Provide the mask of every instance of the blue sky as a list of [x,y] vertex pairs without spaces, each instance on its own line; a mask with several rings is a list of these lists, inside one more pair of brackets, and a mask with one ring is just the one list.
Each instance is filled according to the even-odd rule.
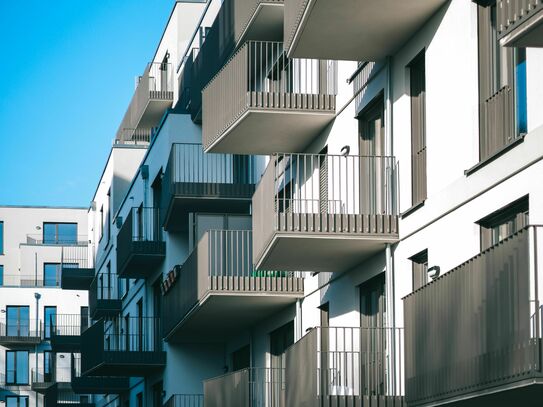
[[144,70],[146,64],[152,57],[174,4],[173,0],[63,0],[48,1],[38,0],[0,0],[0,205],[53,205],[88,206],[109,152],[116,131],[134,91],[134,78]]

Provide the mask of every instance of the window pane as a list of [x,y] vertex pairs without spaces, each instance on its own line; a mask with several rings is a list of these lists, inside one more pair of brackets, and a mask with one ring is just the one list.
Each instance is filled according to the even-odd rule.
[[52,325],[56,324],[56,307],[46,307],[44,308],[45,326],[45,338],[48,339],[52,336],[51,335]]
[[58,224],[58,237],[59,243],[68,244],[73,244],[77,243],[77,224],[71,223],[65,223],[63,224]]
[[30,324],[29,317],[29,307],[25,306],[7,306],[7,336],[29,336],[29,328]]
[[15,352],[11,351],[6,351],[6,382],[9,383],[15,383]]
[[48,263],[44,264],[44,286],[47,287],[53,287],[58,286],[57,277],[59,269],[59,264],[53,263]]
[[27,384],[29,382],[28,377],[28,369],[29,365],[28,360],[28,351],[18,351],[17,354],[16,367],[16,371],[17,383]]
[[4,227],[3,222],[0,222],[0,254],[3,254],[4,252],[4,242],[3,244]]
[[3,286],[4,284],[4,266],[2,265],[0,265],[0,286]]
[[55,244],[57,239],[57,225],[53,223],[44,223],[43,226],[43,240],[45,244]]

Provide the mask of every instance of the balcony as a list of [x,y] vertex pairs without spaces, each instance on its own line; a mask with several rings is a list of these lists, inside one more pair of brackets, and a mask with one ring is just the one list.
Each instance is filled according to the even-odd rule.
[[129,390],[129,377],[98,376],[81,376],[81,359],[80,355],[72,355],[72,362],[71,385],[72,389],[75,394],[118,394],[123,393]]
[[541,363],[542,354],[541,297],[542,266],[539,261],[543,252],[542,227],[530,226],[493,246],[443,275],[404,298],[404,315],[406,330],[406,395],[410,406],[426,406],[450,403],[456,406],[485,406],[508,405],[538,406],[543,395],[543,375]]
[[146,134],[150,134],[151,129],[158,125],[167,108],[171,107],[173,101],[174,89],[173,73],[171,64],[162,62],[151,62],[147,66],[142,76],[138,77],[136,84],[136,89],[127,111],[124,116],[116,136],[116,142],[126,144],[135,144],[139,141],[140,143],[144,141],[142,135]]
[[284,369],[258,368],[247,368],[204,381],[204,405],[209,406],[240,406],[253,407],[268,406],[281,407],[286,406],[285,401],[285,393],[286,385]]
[[396,205],[397,171],[395,158],[378,156],[343,156],[308,154],[275,154],[272,158],[258,186],[253,199],[253,249],[256,269],[326,272],[342,272],[359,264],[365,259],[383,250],[387,245],[398,241],[398,221]]
[[54,385],[59,390],[69,390],[70,388],[71,374],[70,367],[56,367],[52,366],[49,372],[44,372],[43,367],[31,370],[31,390],[43,394]]
[[304,59],[291,59],[286,56],[281,42],[247,41],[231,58],[203,90],[203,119],[202,136],[205,151],[215,153],[270,154],[277,151],[294,152],[303,151],[335,116],[337,77],[336,62]]
[[172,147],[163,180],[161,203],[163,203],[161,223],[167,231],[188,230],[188,212],[248,213],[255,188],[256,178],[255,157],[223,154],[204,154],[201,144],[181,144],[175,143]]
[[7,348],[24,348],[33,347],[41,343],[42,340],[43,326],[42,322],[30,319],[22,320],[7,320],[7,324],[5,318],[4,321],[0,323],[0,346],[3,346]]
[[117,275],[110,273],[98,273],[92,282],[89,289],[89,314],[92,319],[97,319],[102,318],[113,317],[119,314],[122,309],[122,300],[119,295],[118,284],[119,283]]
[[164,337],[169,342],[222,342],[233,335],[295,302],[304,295],[303,279],[296,274],[283,272],[260,271],[253,269],[252,252],[252,231],[212,230],[205,233],[184,264],[175,270],[176,280],[164,296],[163,305]]
[[497,15],[500,41],[502,46],[521,47],[543,47],[543,3],[539,0],[497,0]]
[[325,0],[290,0],[285,2],[284,17],[284,41],[289,57],[314,58],[357,61],[376,61],[392,54],[418,31],[425,22],[444,4],[447,0],[406,0],[389,3],[373,0],[357,0],[339,3]]
[[130,317],[126,316],[105,321],[101,319],[97,321],[90,327],[82,333],[81,369],[83,376],[99,376],[144,377],[157,372],[165,366],[166,360],[166,354],[162,349],[160,319],[152,317]]
[[52,351],[64,353],[79,352],[81,348],[81,334],[89,325],[89,318],[78,314],[57,314],[51,321],[51,335],[50,339]]
[[[30,388],[28,381],[28,377],[26,377],[26,383],[20,384],[17,379],[18,379],[16,370],[6,370],[6,373],[0,373],[0,392],[4,395],[10,395],[10,393],[17,394],[21,390],[29,390]],[[26,371],[24,376],[28,376],[28,371]]]
[[60,268],[61,276],[60,281],[62,289],[79,290],[88,290],[95,275],[93,246],[88,244],[83,245],[63,246],[61,256],[61,264]]
[[367,407],[388,406],[406,406],[403,391],[403,361],[404,355],[403,328],[347,328],[331,327],[313,329],[300,340],[287,349],[285,358],[286,362],[285,375],[287,383],[284,396],[286,401],[286,406],[363,406]]
[[[57,396],[57,402],[55,407],[95,407],[95,403],[91,402],[89,395],[79,395],[72,392],[59,392]],[[49,407],[47,405],[43,407]]]
[[160,225],[159,208],[144,208],[139,207],[132,208],[123,223],[117,236],[117,275],[121,278],[145,278],[153,272],[155,267],[162,262],[165,256],[166,247],[162,237],[162,231]]
[[164,403],[163,407],[204,407],[204,396],[200,394],[174,394]]

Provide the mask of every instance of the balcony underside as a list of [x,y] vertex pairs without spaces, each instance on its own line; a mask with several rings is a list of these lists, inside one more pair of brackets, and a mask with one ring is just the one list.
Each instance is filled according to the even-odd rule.
[[108,299],[106,300],[97,300],[95,306],[90,307],[90,316],[94,319],[98,319],[102,318],[113,317],[119,314],[122,309],[122,300],[118,299]]
[[522,19],[518,22],[513,24],[510,30],[500,40],[502,45],[512,47],[543,47],[543,6],[541,6],[538,12],[533,12],[526,18]]
[[70,390],[71,388],[71,384],[67,382],[57,382],[51,381],[53,382],[33,382],[31,385],[31,390],[41,394],[44,394],[50,389],[54,386],[56,386],[59,391],[66,390]]
[[264,292],[227,292],[215,291],[209,293],[206,298],[193,308],[166,337],[167,341],[174,343],[192,342],[205,343],[222,342],[280,310],[295,302],[299,298],[303,298],[303,291],[297,295],[293,293],[289,295],[276,293],[272,294]]
[[84,372],[84,376],[105,376],[138,377],[145,377],[149,375],[154,374],[164,368],[166,361],[166,353],[161,351],[156,352],[136,351],[104,351],[102,361],[94,366],[91,367]]
[[288,57],[362,61],[376,61],[393,54],[402,44],[408,41],[433,14],[444,4],[447,0],[356,0],[350,1],[306,0],[305,10],[289,10],[289,14],[299,13],[297,26],[285,26],[285,41],[290,44],[288,51]]
[[63,267],[61,273],[61,288],[69,290],[88,290],[93,279],[95,274],[95,268],[67,268]]
[[129,377],[105,377],[95,376],[97,377],[88,376],[86,377],[72,377],[72,389],[74,393],[79,394],[121,394],[129,389]]
[[83,402],[69,402],[61,401],[56,404],[57,407],[95,407],[95,403]]
[[81,335],[53,335],[51,338],[51,347],[53,352],[67,353],[78,352],[81,350]]
[[194,212],[237,213],[248,213],[255,188],[254,184],[224,184],[202,183],[173,183],[171,187],[172,194],[167,210],[164,211],[164,216],[163,225],[165,230],[170,231],[184,231],[188,229],[188,213]]
[[150,91],[150,98],[146,107],[143,111],[140,119],[138,122],[137,128],[151,128],[157,126],[165,111],[172,105],[173,99],[173,92],[161,91]]
[[248,40],[277,41],[282,41],[283,31],[284,8],[282,3],[269,3],[261,2],[258,6],[254,14],[251,18],[237,43],[242,44]]
[[135,241],[131,243],[130,253],[124,263],[118,267],[117,273],[120,278],[145,278],[151,274],[156,266],[165,258],[165,243],[161,241]]
[[41,343],[41,338],[36,336],[23,336],[25,337],[17,336],[0,336],[0,346],[8,348],[24,348],[37,345]]
[[543,396],[543,377],[520,380],[510,385],[500,386],[496,386],[486,391],[475,393],[458,398],[452,398],[448,400],[443,400],[438,402],[409,404],[415,406],[426,406],[443,405],[449,407],[509,407],[513,406],[532,407],[540,407]]
[[263,154],[272,154],[278,151],[291,152],[302,152],[335,117],[335,109],[319,110],[286,110],[258,109],[250,108],[216,139],[212,144],[205,148],[205,152],[221,153],[250,154],[254,155]]
[[318,400],[318,407],[341,407],[345,406],[354,407],[402,407],[407,405],[403,396],[330,396],[324,397],[320,396]]

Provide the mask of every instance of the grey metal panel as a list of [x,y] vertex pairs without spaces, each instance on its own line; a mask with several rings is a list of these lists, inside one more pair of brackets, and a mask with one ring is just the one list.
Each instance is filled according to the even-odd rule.
[[249,406],[249,369],[239,371],[216,378],[204,381],[204,405],[207,407],[234,407]]
[[429,402],[488,389],[535,376],[541,377],[539,332],[531,333],[530,260],[529,229],[526,229],[492,247],[411,294],[404,299],[406,358],[407,397],[410,405],[419,405]]
[[312,330],[294,345],[287,349],[286,354],[286,380],[288,384],[286,387],[286,406],[315,407],[317,399],[317,378],[315,374],[317,371],[317,330]]

